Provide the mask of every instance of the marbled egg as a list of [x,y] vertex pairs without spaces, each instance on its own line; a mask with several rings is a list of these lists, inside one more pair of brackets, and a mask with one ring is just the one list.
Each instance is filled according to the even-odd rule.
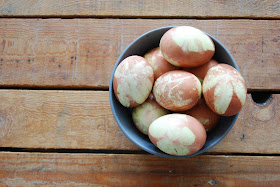
[[209,69],[204,79],[203,84],[203,95],[206,102],[210,109],[216,113],[223,116],[231,116],[237,114],[241,110],[245,103],[247,94],[247,88],[244,80],[240,73],[233,67],[227,64],[219,64]]
[[195,106],[189,110],[188,110],[184,113],[187,114],[197,119],[204,127],[206,131],[207,132],[211,131],[216,126],[219,121],[220,117],[221,116],[217,114],[210,109],[205,102],[206,101],[202,98],[201,98],[196,106]]
[[139,105],[143,103],[148,97],[152,89],[154,81],[154,75],[153,70],[151,66],[145,58],[138,56],[134,55],[126,58],[118,65],[114,74],[113,81],[113,86],[114,92],[116,97],[123,106],[128,107],[134,107]]
[[200,30],[196,28],[189,26],[179,26],[171,29],[166,32],[162,37],[160,41],[160,48],[163,55],[167,61],[176,66],[183,67],[196,67],[202,65],[206,63],[211,59],[214,54],[215,50],[215,46],[211,38],[206,34]]
[[202,124],[196,119],[188,115],[182,114],[168,114],[157,119],[150,125],[149,130],[149,138],[154,145],[164,152],[171,155],[183,156],[190,155],[197,152],[202,148],[205,143],[206,139],[206,132]]
[[140,130],[143,134],[148,135],[148,129],[151,123],[158,118],[168,113],[168,111],[159,105],[154,99],[152,94],[150,94],[150,95],[146,101],[140,105],[134,108],[133,109],[132,114],[132,118],[134,123],[138,130]]
[[206,75],[208,70],[212,67],[219,64],[218,63],[216,60],[212,59],[210,61],[200,66],[192,68],[186,68],[183,70],[189,71],[187,72],[193,73],[202,83],[205,76]]
[[152,67],[154,71],[154,76],[155,80],[160,76],[165,73],[169,71],[178,69],[179,68],[169,63],[163,56],[159,48],[160,47],[156,48],[155,48],[147,52],[144,56],[145,59],[149,62]]
[[169,110],[179,112],[177,111],[182,111],[187,110],[191,108],[196,105],[199,100],[201,96],[201,84],[198,78],[192,74],[188,72],[181,70],[174,70],[166,73],[160,76],[155,82],[153,89],[153,93],[156,101],[163,107]]

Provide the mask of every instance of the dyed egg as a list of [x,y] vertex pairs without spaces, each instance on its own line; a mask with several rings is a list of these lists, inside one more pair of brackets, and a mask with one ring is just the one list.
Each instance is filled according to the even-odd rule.
[[171,29],[166,32],[162,37],[160,41],[160,48],[163,55],[166,60],[170,63],[176,66],[183,67],[196,67],[204,64],[208,62],[213,56],[215,51],[215,47],[212,39],[203,32],[196,28],[188,26],[179,26]]
[[140,105],[134,108],[133,109],[132,114],[132,118],[135,125],[143,134],[148,135],[148,129],[151,123],[156,119],[168,113],[168,111],[159,105],[154,99],[152,94],[150,94],[150,95],[146,101]]
[[138,56],[134,55],[126,58],[118,65],[114,74],[113,81],[113,87],[115,95],[118,100],[123,106],[128,107],[134,107],[139,105],[143,103],[148,97],[152,89],[154,81],[154,77],[153,70],[151,66],[145,58]]
[[153,89],[153,93],[156,101],[163,107],[169,110],[176,111],[182,111],[187,110],[191,108],[196,105],[199,100],[201,96],[201,84],[197,77],[190,73],[182,70],[173,70],[175,71],[170,71],[160,76],[155,82]]
[[210,109],[205,102],[204,99],[200,99],[197,105],[192,108],[191,109],[186,111],[185,113],[197,119],[204,127],[206,131],[206,132],[210,131],[216,126],[219,121],[220,117],[221,116],[217,114]]
[[188,115],[182,114],[168,114],[157,119],[150,125],[149,130],[149,138],[153,144],[157,147],[162,151],[168,154],[180,156],[184,156],[189,155],[195,153],[201,149],[205,143],[206,139],[206,132],[204,128],[200,122],[196,119]]
[[160,76],[165,73],[169,71],[178,69],[179,68],[169,63],[163,56],[159,48],[155,48],[147,52],[144,56],[145,59],[149,62],[152,67],[154,71],[154,76],[155,80]]
[[207,104],[211,110],[220,115],[225,116],[231,116],[237,114],[242,108],[244,106],[247,94],[247,88],[244,80],[240,73],[236,69],[231,66],[227,64],[219,64],[209,69],[204,79],[203,84],[203,95]]
[[212,59],[210,61],[200,66],[192,68],[186,68],[183,70],[189,71],[187,72],[193,73],[202,83],[203,81],[203,80],[208,70],[212,67],[218,64],[218,62],[216,60]]

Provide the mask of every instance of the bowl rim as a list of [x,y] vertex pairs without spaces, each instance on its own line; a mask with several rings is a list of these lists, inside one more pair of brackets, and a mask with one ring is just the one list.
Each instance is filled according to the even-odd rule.
[[[117,67],[123,58],[123,57],[129,48],[136,42],[143,38],[151,33],[164,29],[168,29],[166,32],[170,29],[182,25],[172,25],[170,26],[166,26],[157,28],[149,31],[141,35],[131,42],[123,51],[119,56],[113,68],[110,80],[109,90],[109,94],[110,106],[114,117],[119,127],[129,140],[131,141],[140,148],[149,153],[158,156],[169,158],[181,158],[192,157],[203,153],[214,147],[216,145],[228,134],[236,122],[238,118],[239,112],[233,116],[233,120],[231,124],[225,132],[214,141],[211,145],[206,148],[200,150],[190,155],[182,156],[170,155],[161,151],[163,153],[160,153],[148,148],[137,141],[131,136],[121,124],[119,117],[115,115],[116,111],[113,105],[112,97],[115,97],[113,87],[113,79],[115,71]],[[221,42],[211,35],[203,31],[206,34],[213,40],[217,43],[225,50],[229,57],[232,61],[235,69],[240,72],[239,68],[231,53],[228,50]]]

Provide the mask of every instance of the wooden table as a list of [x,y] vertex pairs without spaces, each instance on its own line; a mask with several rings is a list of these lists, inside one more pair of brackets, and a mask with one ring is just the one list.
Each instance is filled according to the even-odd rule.
[[[168,0],[105,0],[101,1],[41,0],[0,0],[0,166],[0,185],[16,186],[43,185],[53,186],[172,186],[280,186],[280,84],[280,1],[239,0],[235,1],[207,0],[174,1]],[[110,109],[108,88],[112,69],[118,57],[128,44],[143,33],[159,27],[170,25],[192,25],[214,36],[226,46],[234,57],[248,86],[248,95],[246,104],[240,114],[236,124],[224,140],[203,155],[181,159],[169,159],[150,155],[133,144],[121,131],[115,121]]]

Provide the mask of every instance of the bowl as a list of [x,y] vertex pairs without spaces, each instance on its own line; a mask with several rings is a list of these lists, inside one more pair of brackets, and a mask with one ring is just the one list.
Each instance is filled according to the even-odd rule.
[[[129,56],[134,55],[144,56],[148,51],[159,46],[160,40],[164,33],[175,26],[166,26],[168,27],[163,27],[152,30],[142,35],[132,42],[122,53],[119,57],[115,65],[111,76],[109,88],[109,92],[110,104],[113,115],[118,125],[123,132],[132,142],[145,151],[158,156],[171,158],[175,158],[190,157],[201,154],[210,149],[219,143],[229,132],[232,128],[235,123],[239,113],[233,116],[227,117],[221,117],[216,127],[212,131],[207,133],[207,137],[205,145],[197,152],[191,155],[183,156],[176,156],[167,154],[158,149],[149,139],[149,137],[141,133],[135,126],[132,120],[132,109],[124,107],[119,103],[114,94],[113,85],[113,79],[114,73],[119,63],[124,59]],[[213,58],[219,62],[228,64],[240,71],[234,59],[230,53],[225,47],[225,46],[212,36],[206,33],[213,41],[215,45],[215,53]]]

